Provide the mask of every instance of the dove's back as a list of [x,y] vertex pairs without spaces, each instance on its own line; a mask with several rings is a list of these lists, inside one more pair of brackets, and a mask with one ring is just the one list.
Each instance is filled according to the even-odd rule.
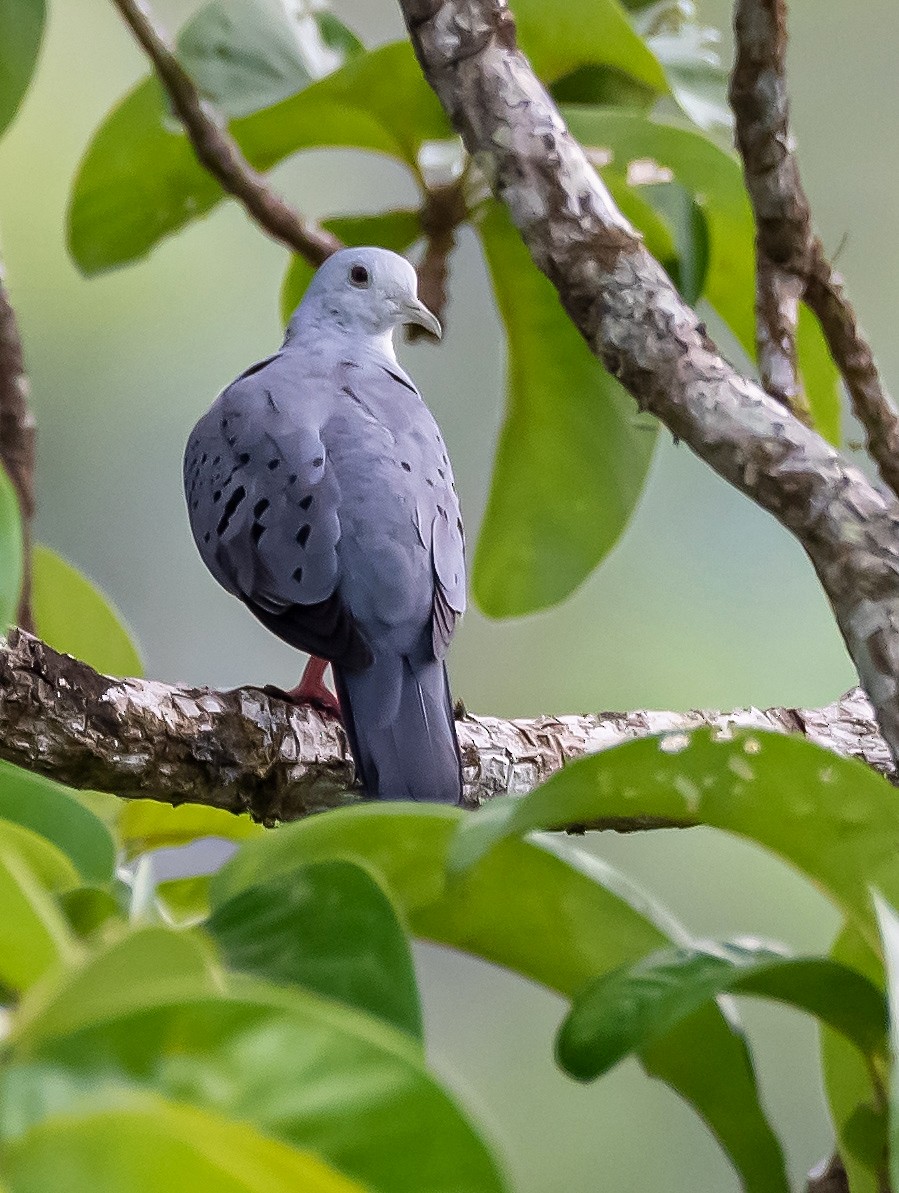
[[391,356],[372,345],[351,355],[341,343],[287,344],[278,355],[254,367],[225,390],[191,435],[185,457],[185,484],[191,527],[201,555],[217,580],[283,641],[332,661],[348,736],[363,786],[371,798],[461,801],[461,766],[444,658],[456,621],[466,605],[462,524],[450,465],[440,431],[411,381]]

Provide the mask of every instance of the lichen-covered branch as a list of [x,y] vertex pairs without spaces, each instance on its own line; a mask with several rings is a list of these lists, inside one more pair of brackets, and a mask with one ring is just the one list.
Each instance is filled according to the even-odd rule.
[[[343,729],[333,717],[309,707],[296,707],[260,689],[247,687],[226,691],[178,687],[147,680],[109,678],[15,629],[0,645],[0,757],[73,787],[177,804],[192,802],[251,815],[265,823],[292,819],[361,799]],[[891,753],[877,730],[870,705],[859,690],[820,710],[784,709],[678,713],[645,711],[509,720],[465,714],[456,722],[463,756],[465,801],[470,807],[501,794],[527,792],[571,759],[649,734],[738,726],[798,733],[841,754],[859,758],[892,777]],[[604,822],[600,827],[631,831],[662,825],[634,819]]]
[[36,423],[29,405],[29,385],[17,321],[5,287],[2,265],[0,265],[0,459],[15,489],[21,511],[24,553],[24,567],[17,619],[22,628],[33,630],[31,606],[31,553],[32,523],[35,511],[34,483]]
[[495,194],[504,202],[537,264],[556,286],[564,307],[594,352],[637,400],[716,471],[779,520],[800,541],[817,570],[863,684],[876,709],[882,730],[894,753],[899,752],[899,505],[754,382],[739,375],[719,354],[696,314],[688,307],[620,212],[516,44],[513,20],[504,0],[400,0],[415,49],[428,79]]
[[271,189],[262,175],[251,166],[219,115],[200,95],[194,83],[155,24],[142,0],[112,0],[149,58],[181,121],[200,162],[228,193],[238,200],[263,230],[314,266],[318,266],[333,252],[342,247],[340,240],[330,232],[306,220],[284,199]]
[[789,99],[786,78],[787,0],[737,0],[735,7],[735,59],[730,89],[738,147],[743,161],[745,178],[755,215],[757,232],[758,286],[757,296],[759,361],[764,387],[802,416],[796,368],[795,329],[797,302],[802,297],[818,318],[831,353],[845,383],[855,413],[865,429],[868,452],[893,492],[899,494],[899,414],[881,379],[869,345],[843,289],[842,281],[828,260],[813,226],[810,206],[801,181],[789,121]]

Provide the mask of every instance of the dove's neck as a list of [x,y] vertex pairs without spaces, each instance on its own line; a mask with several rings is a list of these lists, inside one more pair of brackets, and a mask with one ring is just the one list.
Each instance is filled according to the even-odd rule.
[[342,318],[338,312],[314,307],[306,309],[305,304],[296,313],[288,326],[283,350],[289,351],[300,350],[307,356],[333,354],[344,358],[349,354],[354,357],[360,354],[386,360],[390,363],[398,364],[393,341],[394,331],[393,326],[385,330],[374,331],[349,318]]

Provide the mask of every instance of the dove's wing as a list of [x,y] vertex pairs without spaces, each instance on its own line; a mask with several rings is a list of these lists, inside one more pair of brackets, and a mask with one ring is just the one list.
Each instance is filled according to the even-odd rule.
[[224,391],[190,436],[184,463],[185,484],[191,528],[202,558],[220,584],[243,601],[265,626],[292,645],[357,670],[371,662],[371,651],[338,592],[339,488],[320,436],[313,424],[298,425],[279,402],[278,357],[252,368]]

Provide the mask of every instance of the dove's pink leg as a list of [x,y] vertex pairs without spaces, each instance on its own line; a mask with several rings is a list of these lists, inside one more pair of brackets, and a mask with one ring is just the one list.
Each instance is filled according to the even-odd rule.
[[328,661],[311,655],[298,685],[286,694],[296,704],[309,703],[342,719],[342,713],[338,699],[325,684],[324,675],[329,665]]

